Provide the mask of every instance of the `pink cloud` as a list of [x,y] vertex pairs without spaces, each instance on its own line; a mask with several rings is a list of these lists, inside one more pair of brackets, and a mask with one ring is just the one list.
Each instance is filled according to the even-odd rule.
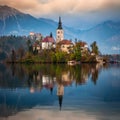
[[74,14],[84,13],[88,12],[93,11],[113,10],[120,9],[120,0],[6,0],[2,1],[0,0],[0,4],[3,5],[7,5],[13,7],[22,11],[23,12],[29,13],[34,15],[35,16],[47,15],[52,14]]

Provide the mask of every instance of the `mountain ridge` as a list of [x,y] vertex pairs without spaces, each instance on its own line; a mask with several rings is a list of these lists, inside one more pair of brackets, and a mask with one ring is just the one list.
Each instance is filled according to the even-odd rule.
[[6,5],[2,5],[4,6],[0,6],[0,19],[3,20],[7,18],[5,17],[15,16],[17,14],[21,14],[21,15],[25,14],[16,9],[8,6]]

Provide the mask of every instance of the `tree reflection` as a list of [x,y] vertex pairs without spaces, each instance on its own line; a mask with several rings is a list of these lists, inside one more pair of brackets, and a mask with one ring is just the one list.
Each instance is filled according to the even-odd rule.
[[16,67],[14,63],[12,63],[11,66],[12,76],[16,75],[15,74],[15,72],[16,68],[14,67]]
[[[87,84],[87,82],[91,75],[91,78],[94,84],[96,84],[98,79],[99,73],[103,67],[104,66],[102,66],[98,64],[83,64],[75,66],[69,66],[64,64],[60,65],[42,64],[27,65],[17,64],[10,64],[12,65],[7,65],[7,67],[6,72],[3,77],[6,75],[10,77],[6,79],[6,80],[8,87],[15,87],[19,86],[24,87],[29,87],[31,92],[31,88],[32,90],[33,91],[37,90],[41,91],[43,87],[44,88],[48,89],[52,92],[49,93],[52,93],[54,85],[57,83],[58,84],[60,84],[62,80],[62,84],[65,86],[71,86],[73,82],[78,86],[83,84]],[[13,78],[14,76],[14,81],[11,82],[11,84],[9,84]],[[13,84],[14,84],[14,86],[10,86]],[[33,89],[34,87],[34,90]]]
[[[83,85],[88,83],[88,79],[89,81],[91,79],[94,84],[97,84],[97,81],[102,67],[102,69],[105,67],[100,64],[82,64],[74,66],[69,66],[65,64],[59,64],[55,65],[49,64],[34,64],[30,65],[26,64],[7,64],[6,67],[4,65],[4,71],[2,65],[0,71],[0,88],[5,88],[17,90],[16,88],[20,88],[24,89],[25,88],[29,88],[30,93],[32,93],[32,94],[37,91],[39,91],[39,92],[43,90],[43,88],[48,90],[50,92],[51,96],[51,98],[55,95],[57,95],[58,97],[59,105],[61,111],[63,99],[64,93],[64,87],[69,86],[71,86],[73,83],[80,87],[80,85]],[[55,91],[56,90],[55,86],[57,87],[57,91],[54,92],[56,93],[54,94],[53,90],[55,87]],[[106,70],[108,66],[106,64],[105,68]]]
[[96,85],[98,78],[99,73],[101,68],[100,64],[92,64],[91,67],[91,78],[94,84]]

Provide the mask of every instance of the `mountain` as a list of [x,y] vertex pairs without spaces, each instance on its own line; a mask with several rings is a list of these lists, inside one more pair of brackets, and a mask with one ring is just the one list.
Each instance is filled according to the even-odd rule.
[[[84,38],[91,41],[92,40],[96,40],[97,38],[97,41],[105,40],[113,36],[114,35],[119,34],[120,32],[120,22],[106,21],[88,30],[83,31],[83,33],[81,35],[82,38],[84,39]],[[88,36],[88,38],[85,37]]]
[[[0,36],[3,35],[8,35],[12,34],[17,35],[29,35],[29,34],[31,31],[39,33],[41,33],[45,36],[50,34],[50,32],[52,32],[55,39],[56,35],[56,31],[58,24],[58,23],[50,19],[42,18],[36,18],[28,14],[25,14],[15,9],[8,6],[0,6]],[[63,27],[65,35],[64,35],[66,39],[71,39],[74,41],[75,38],[79,39],[77,40],[82,40],[87,42],[89,45],[94,41],[96,41],[102,53],[119,53],[120,55],[120,22],[114,22],[109,20],[99,24],[98,25],[91,28],[92,29],[84,30],[80,30],[80,28],[76,29],[78,28],[69,27],[63,24]]]
[[[0,6],[0,35],[8,35],[12,34],[17,35],[28,35],[31,31],[39,33],[42,33],[44,35],[49,35],[51,31],[52,32],[53,32],[54,37],[56,35],[56,31],[58,23],[52,20],[43,18],[39,18],[39,19],[32,16],[28,14],[25,14],[13,8],[6,6]],[[64,27],[68,32],[69,33],[72,38],[71,34],[73,33],[72,29],[70,30],[66,27],[64,25]],[[66,32],[65,36],[69,37]]]
[[118,52],[119,54],[119,51],[115,51],[111,48],[116,47],[119,49],[120,49],[120,22],[106,21],[88,30],[82,31],[82,33],[80,33],[80,38],[87,41],[89,44],[93,41],[97,41],[97,42],[100,47],[100,51],[102,51],[102,53],[107,53],[108,50],[110,54],[111,53]]
[[[46,30],[47,33],[48,30],[51,30],[52,26],[51,24],[47,24],[45,21],[37,19],[38,18],[35,18],[32,16],[28,14],[25,14],[13,8],[6,6],[0,6],[0,28],[3,28],[0,31],[0,35],[13,34],[17,34],[15,35],[19,34],[24,35],[22,34],[26,35],[30,34],[28,33],[32,31],[37,32],[41,32],[45,30]],[[46,29],[45,29],[46,27],[44,26],[48,26],[48,29]]]

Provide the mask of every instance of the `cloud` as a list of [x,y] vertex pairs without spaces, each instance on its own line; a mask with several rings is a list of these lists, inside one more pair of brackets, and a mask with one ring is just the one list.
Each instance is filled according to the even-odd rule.
[[117,51],[119,51],[120,49],[120,47],[114,46],[113,45],[112,50]]
[[82,29],[90,28],[96,24],[97,24],[106,20],[120,20],[120,0],[0,0],[0,5],[7,5],[15,8],[25,13],[30,14],[36,17],[43,17],[53,19],[57,21],[58,20],[58,16],[62,16],[64,24],[66,24],[70,26],[79,27]]
[[30,13],[36,16],[46,15],[53,14],[66,14],[71,15],[78,14],[76,15],[82,14],[87,12],[96,11],[100,11],[107,10],[105,11],[113,10],[115,11],[119,9],[120,11],[120,0],[4,0],[0,0],[0,4],[4,5],[3,4],[11,6],[24,12]]
[[0,4],[5,5],[7,5],[13,7],[18,8],[22,10],[23,9],[27,9],[33,7],[37,5],[37,1],[35,0],[36,1],[32,0],[24,0],[26,1],[20,0],[22,1],[16,0],[3,0],[5,1],[1,0],[3,1],[0,0]]

